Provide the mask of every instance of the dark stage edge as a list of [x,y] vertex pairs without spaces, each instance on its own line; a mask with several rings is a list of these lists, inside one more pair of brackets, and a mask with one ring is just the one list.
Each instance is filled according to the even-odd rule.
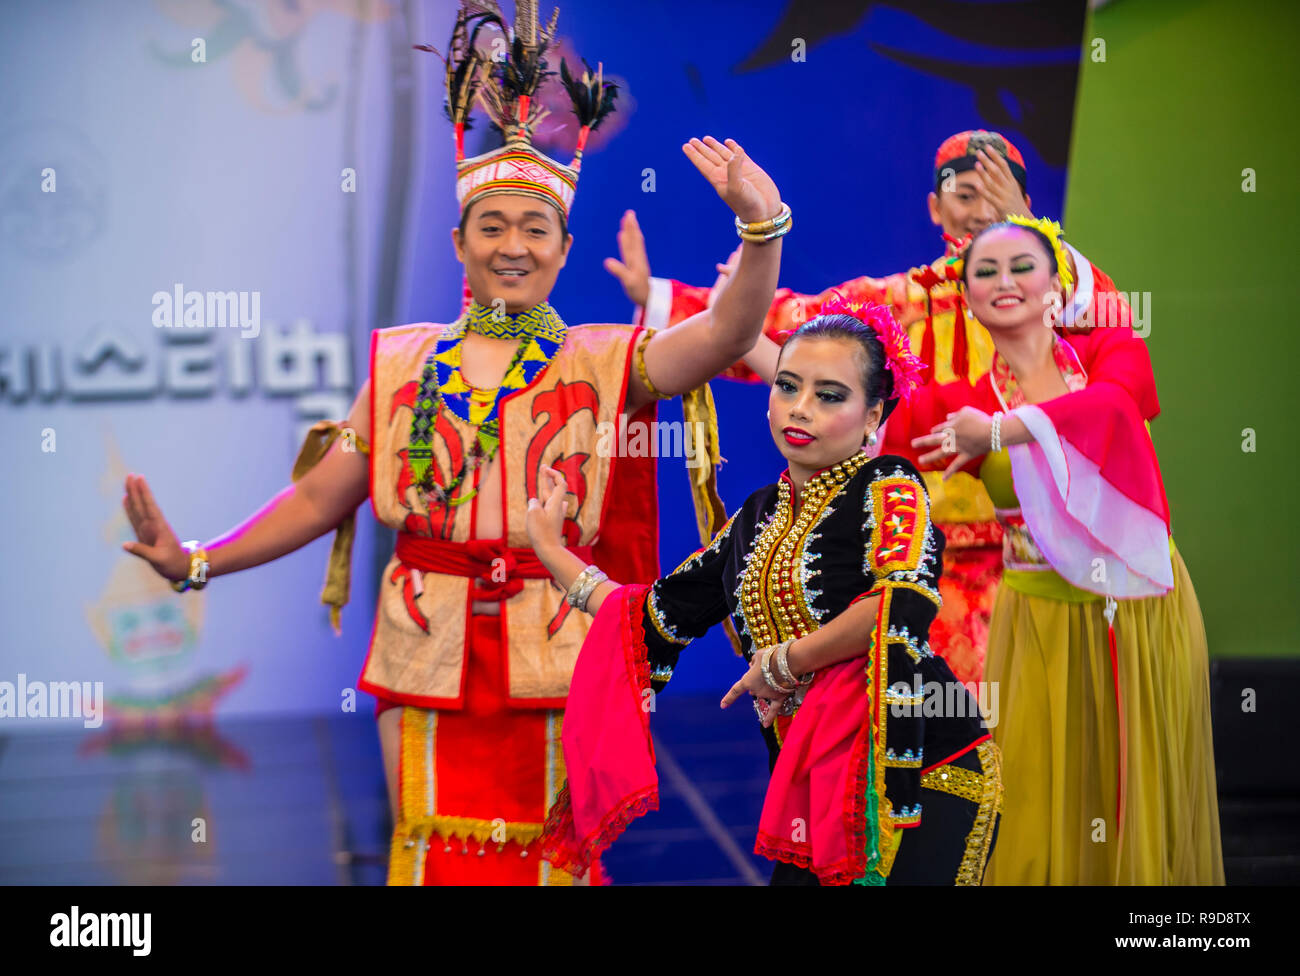
[[[218,721],[212,729],[179,739],[109,740],[101,730],[25,731],[0,736],[0,885],[190,884],[195,885],[375,885],[384,883],[390,825],[374,718],[367,712],[334,716]],[[634,885],[718,885],[765,884],[772,866],[751,852],[767,776],[765,751],[750,708],[718,709],[716,698],[660,696],[653,720],[659,757],[661,808],[633,824],[603,859],[614,883]],[[1300,789],[1263,763],[1257,771],[1238,757],[1257,753],[1258,735],[1282,733],[1263,718],[1268,711],[1241,712],[1239,687],[1253,680],[1274,695],[1300,684],[1300,664],[1216,662],[1213,678],[1222,829],[1227,880],[1232,885],[1293,884],[1300,880]],[[206,842],[194,842],[194,818],[205,820]]]

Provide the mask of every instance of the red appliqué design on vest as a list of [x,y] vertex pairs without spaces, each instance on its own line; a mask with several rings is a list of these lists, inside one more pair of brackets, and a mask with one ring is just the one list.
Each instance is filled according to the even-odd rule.
[[924,503],[919,485],[907,478],[891,478],[877,481],[871,485],[872,501],[876,527],[875,542],[870,555],[871,568],[877,577],[901,570],[916,569],[924,539],[918,530]]
[[[449,538],[451,533],[452,513],[448,505],[431,506],[428,514],[417,513],[408,501],[408,489],[413,485],[410,467],[407,460],[407,446],[395,452],[400,459],[398,480],[395,487],[398,504],[409,511],[404,522],[404,530],[413,534],[430,538]],[[429,621],[418,606],[414,580],[408,567],[399,563],[390,577],[389,582],[402,586],[402,597],[410,619],[427,634],[429,630]],[[444,412],[440,411],[435,422],[435,433],[442,438],[447,448],[452,470],[459,471],[463,458],[463,448],[458,434]],[[398,389],[392,397],[389,420],[390,425],[400,407],[413,410],[419,383],[411,380]],[[435,454],[431,468],[436,485],[446,485],[450,478],[443,470]]]
[[390,577],[390,582],[396,584],[401,583],[403,599],[409,616],[425,633],[429,633],[429,621],[419,608],[415,597],[414,582],[409,569],[405,564],[399,563]]
[[[539,470],[544,452],[569,421],[584,410],[590,411],[594,421],[599,417],[599,397],[594,387],[585,381],[566,383],[561,379],[553,389],[537,393],[532,403],[532,417],[534,421],[545,414],[547,420],[534,434],[527,448],[525,466],[525,498],[538,497]],[[557,457],[550,465],[565,475],[570,491],[576,495],[578,503],[575,513],[580,512],[587,496],[588,487],[583,468],[590,455],[584,452]],[[548,637],[554,635],[566,620],[571,607],[563,600],[548,626]],[[574,517],[566,517],[563,533],[567,546],[576,545],[580,536],[580,529]]]

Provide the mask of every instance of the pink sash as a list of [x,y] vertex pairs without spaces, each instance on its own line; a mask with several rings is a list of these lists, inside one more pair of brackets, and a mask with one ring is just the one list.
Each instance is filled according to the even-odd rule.
[[649,729],[650,691],[647,651],[642,630],[642,611],[648,585],[631,584],[620,587],[605,599],[586,638],[575,667],[564,720],[562,742],[568,780],[549,811],[541,841],[541,856],[556,866],[575,875],[583,875],[633,819],[658,808],[657,776],[654,767],[654,751]]

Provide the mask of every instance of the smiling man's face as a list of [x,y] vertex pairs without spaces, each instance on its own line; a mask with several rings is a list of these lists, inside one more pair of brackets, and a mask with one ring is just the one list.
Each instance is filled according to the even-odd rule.
[[464,265],[469,286],[476,302],[491,307],[495,299],[503,299],[507,313],[516,314],[546,301],[565,262],[572,242],[555,208],[531,196],[506,194],[496,194],[474,202],[462,226],[453,230],[453,240],[458,258]]

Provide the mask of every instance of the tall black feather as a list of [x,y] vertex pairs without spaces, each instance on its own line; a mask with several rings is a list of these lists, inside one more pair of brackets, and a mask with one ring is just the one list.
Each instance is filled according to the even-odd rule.
[[585,78],[575,78],[570,72],[566,63],[562,58],[560,73],[562,83],[569,96],[580,124],[594,131],[599,125],[614,109],[618,88],[616,84],[608,82],[602,82],[584,59]]

